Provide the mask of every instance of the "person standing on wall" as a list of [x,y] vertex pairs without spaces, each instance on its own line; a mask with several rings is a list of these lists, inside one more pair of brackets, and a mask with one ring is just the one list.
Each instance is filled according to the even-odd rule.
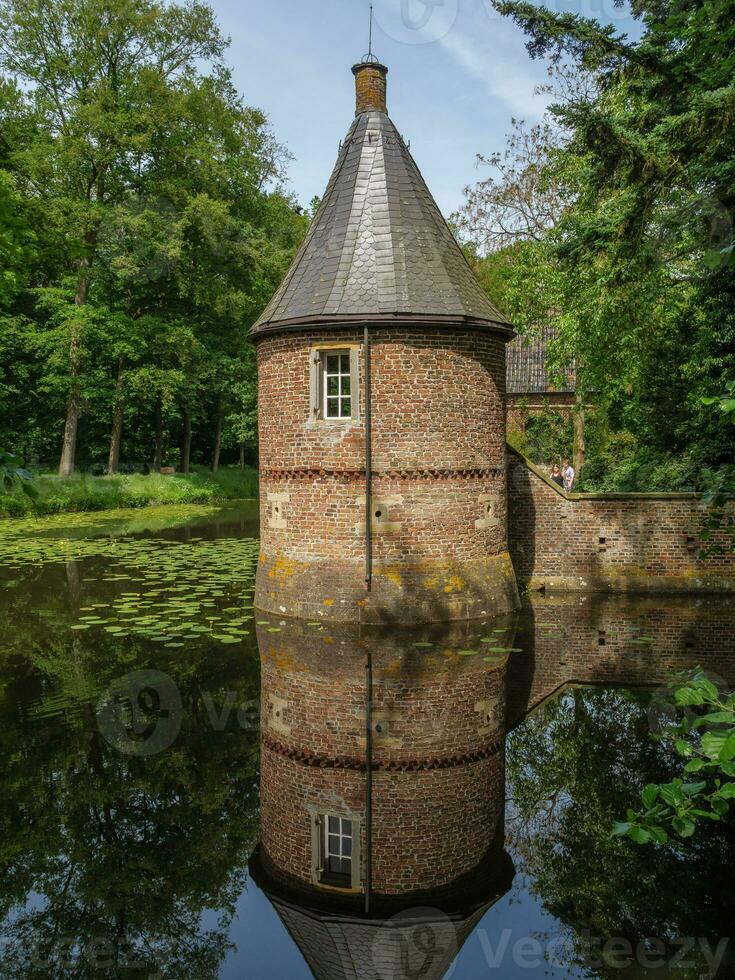
[[562,469],[563,485],[566,492],[572,492],[575,481],[575,472],[569,460],[564,460],[562,464]]

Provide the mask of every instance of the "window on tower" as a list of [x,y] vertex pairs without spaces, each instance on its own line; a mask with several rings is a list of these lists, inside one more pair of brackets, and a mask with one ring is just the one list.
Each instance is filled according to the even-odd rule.
[[352,404],[350,358],[348,351],[336,351],[334,352],[323,352],[322,357],[322,394],[323,404],[322,409],[324,417],[330,419],[341,419],[352,418]]
[[312,416],[316,419],[332,421],[343,421],[356,419],[358,415],[357,366],[358,348],[340,349],[315,349],[312,353],[313,374],[312,379]]
[[333,888],[360,889],[360,820],[355,815],[347,814],[320,813],[313,815],[312,857],[314,882]]
[[325,883],[343,887],[350,887],[352,879],[353,839],[353,820],[344,817],[332,815],[325,815],[322,822],[323,834],[323,856],[321,880]]

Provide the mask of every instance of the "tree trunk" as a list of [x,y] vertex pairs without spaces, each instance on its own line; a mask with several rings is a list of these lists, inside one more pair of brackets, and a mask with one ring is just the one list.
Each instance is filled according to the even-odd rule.
[[215,428],[215,432],[211,463],[211,471],[214,473],[218,472],[220,459],[221,443],[223,419],[222,402],[221,397],[217,403],[217,407]]
[[118,472],[121,447],[125,402],[123,395],[124,385],[124,358],[119,359],[115,395],[109,456],[108,461],[108,474],[114,474]]
[[577,481],[585,462],[585,411],[583,399],[578,395],[575,401],[575,405],[573,411],[573,430],[574,434],[573,453],[573,465]]
[[239,448],[239,464],[241,469],[245,469],[245,443],[240,441]]
[[81,605],[81,566],[79,560],[72,560],[65,563],[66,574],[69,602],[70,609],[76,614],[78,613]]
[[188,408],[184,408],[184,426],[181,461],[181,472],[188,475],[190,468],[191,443],[192,437],[192,423],[191,414]]
[[[64,429],[62,448],[58,472],[59,476],[70,477],[74,470],[78,425],[81,412],[81,386],[80,382],[81,370],[81,327],[79,323],[72,321],[70,333],[69,350],[70,392]],[[86,305],[89,287],[88,271],[92,261],[88,255],[79,260],[77,267],[79,275],[74,301],[76,308]],[[87,235],[85,240],[90,250],[96,245],[96,230]]]
[[[81,412],[81,394],[78,379],[78,367],[72,367],[72,386],[68,403],[58,475],[62,477],[70,477],[74,471],[76,442],[79,420]],[[74,354],[78,348],[78,342],[72,341],[71,349]]]
[[162,462],[163,440],[163,422],[162,399],[160,396],[156,399],[155,408],[155,444],[154,471],[160,473]]

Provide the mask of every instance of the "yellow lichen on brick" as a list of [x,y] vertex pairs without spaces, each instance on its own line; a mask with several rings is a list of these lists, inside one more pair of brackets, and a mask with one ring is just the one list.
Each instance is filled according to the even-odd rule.
[[443,591],[446,593],[450,593],[456,591],[462,591],[466,585],[464,581],[459,575],[450,575],[448,581],[447,585],[444,586]]

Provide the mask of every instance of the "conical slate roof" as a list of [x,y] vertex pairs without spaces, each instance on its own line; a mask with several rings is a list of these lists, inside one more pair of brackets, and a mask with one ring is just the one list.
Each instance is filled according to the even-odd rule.
[[431,195],[407,147],[387,113],[372,108],[358,114],[341,147],[337,163],[310,229],[282,284],[251,331],[254,335],[304,324],[335,325],[358,322],[453,323],[490,327],[512,335],[510,323],[486,297]]

